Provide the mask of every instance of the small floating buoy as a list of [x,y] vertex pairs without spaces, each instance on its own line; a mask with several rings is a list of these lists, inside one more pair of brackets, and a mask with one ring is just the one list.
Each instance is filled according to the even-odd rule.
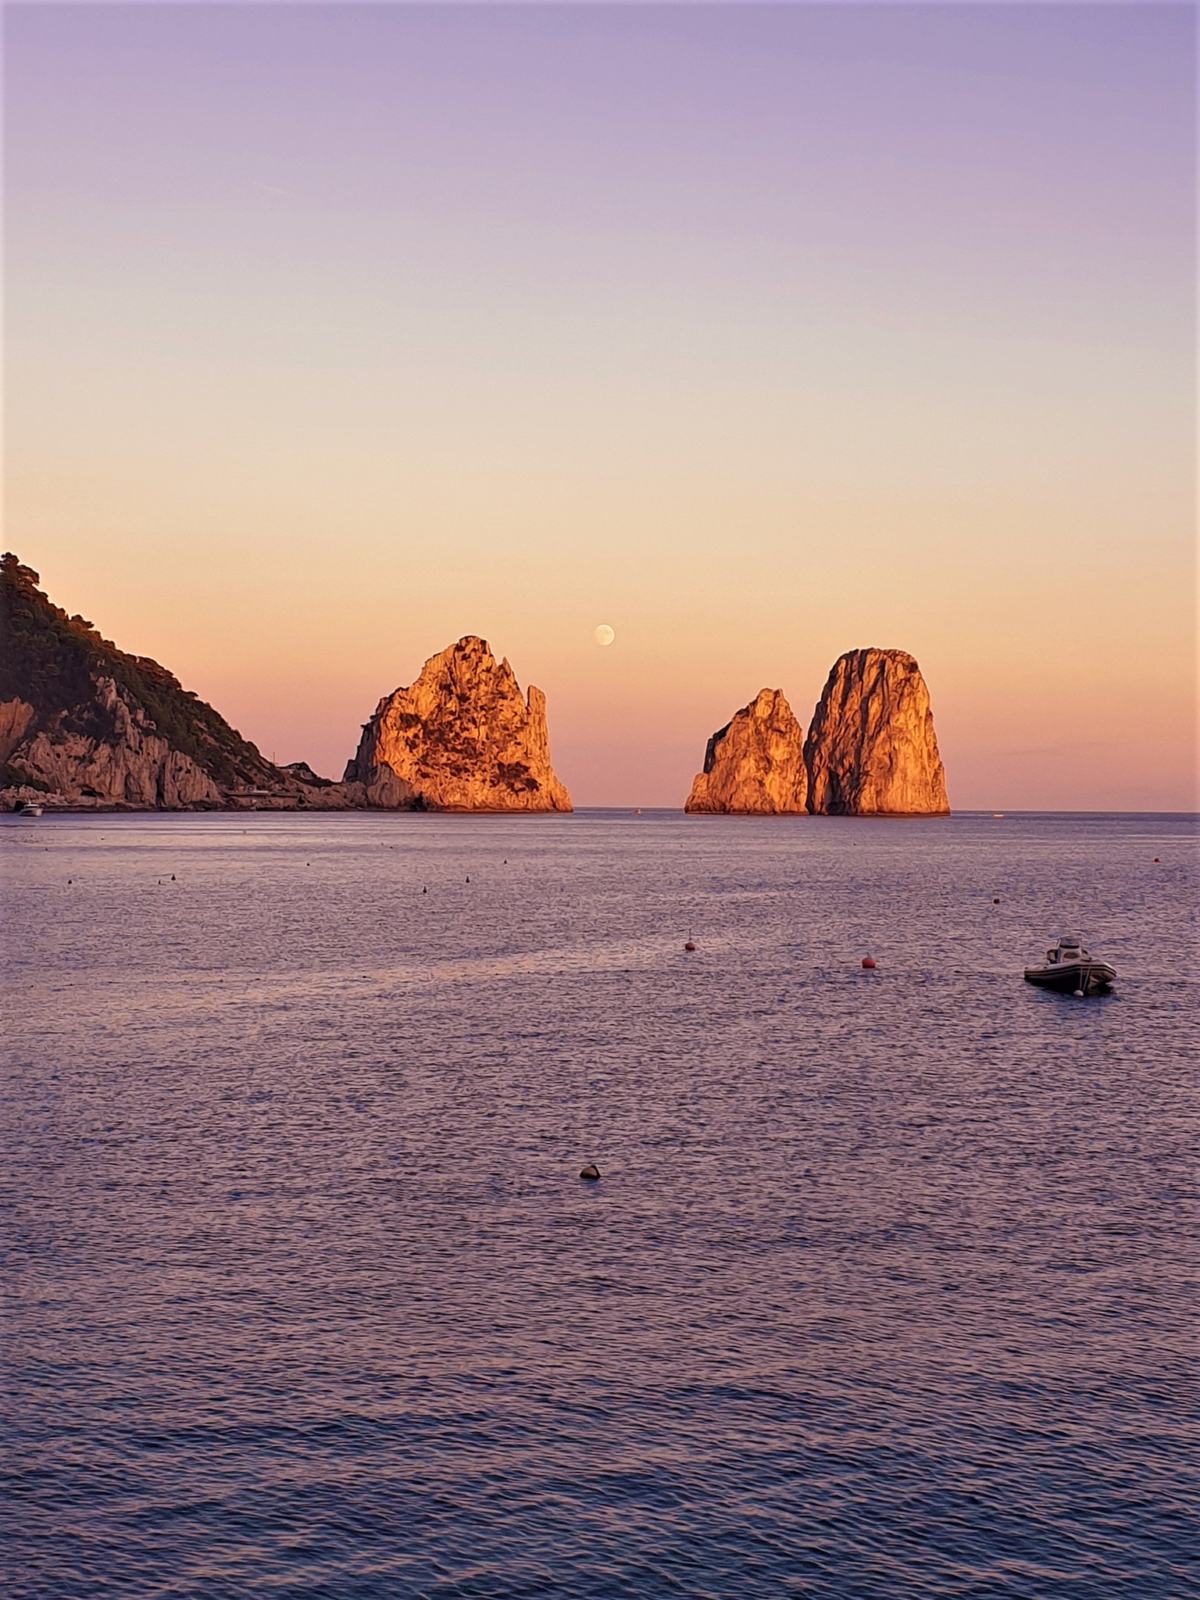
[[689,940],[685,943],[684,947],[685,951],[694,952],[697,947],[695,943]]
[[1083,989],[1077,989],[1073,992],[1075,998],[1085,998]]
[[171,880],[172,882],[176,881],[176,875],[172,874],[171,876]]
[[996,905],[1000,904],[1000,897],[993,897],[992,904]]
[[867,956],[862,959],[861,965],[864,970],[874,970],[877,964],[873,957]]
[[590,1163],[581,1170],[579,1175],[581,1180],[590,1181],[598,1181],[601,1177],[598,1167],[594,1164]]
[[468,884],[471,881],[469,875],[468,875],[465,880]]
[[427,887],[423,887],[422,892],[423,895],[427,894]]
[[1155,857],[1153,860],[1153,864],[1160,864],[1160,858]]

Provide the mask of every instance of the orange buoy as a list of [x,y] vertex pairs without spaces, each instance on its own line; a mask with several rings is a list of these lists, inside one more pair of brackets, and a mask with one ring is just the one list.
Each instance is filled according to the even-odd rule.
[[685,951],[694,952],[697,947],[694,942],[688,940],[684,946]]
[[870,970],[874,970],[877,964],[872,956],[867,956],[862,959],[861,965],[863,969]]

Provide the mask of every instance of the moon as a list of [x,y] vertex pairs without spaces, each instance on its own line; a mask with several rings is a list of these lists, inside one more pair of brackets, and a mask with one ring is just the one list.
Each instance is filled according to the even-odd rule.
[[609,624],[601,624],[595,628],[593,636],[596,644],[602,647],[610,646],[615,640],[615,630]]

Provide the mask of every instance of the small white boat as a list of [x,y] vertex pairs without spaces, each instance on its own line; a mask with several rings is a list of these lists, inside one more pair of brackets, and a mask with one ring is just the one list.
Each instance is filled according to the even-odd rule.
[[43,816],[44,808],[42,804],[34,801],[21,801],[16,808],[16,816],[37,818]]
[[1025,980],[1036,986],[1081,996],[1103,993],[1111,987],[1116,977],[1115,969],[1106,963],[1093,958],[1077,937],[1063,936],[1047,950],[1045,963],[1024,969]]

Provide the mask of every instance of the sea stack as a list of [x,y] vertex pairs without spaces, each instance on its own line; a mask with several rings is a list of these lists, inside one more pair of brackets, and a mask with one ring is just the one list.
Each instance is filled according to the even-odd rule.
[[416,681],[384,698],[363,730],[357,753],[346,766],[345,783],[363,785],[367,804],[377,807],[445,811],[570,812],[572,802],[550,763],[545,696],[532,685],[525,698],[507,659],[497,663],[485,640],[469,635],[428,660]]
[[803,731],[781,690],[764,689],[708,740],[702,772],[696,776],[684,810],[688,812],[764,815],[804,813],[806,806],[807,783]]
[[932,815],[949,813],[944,770],[939,753],[927,688],[916,660],[901,650],[869,648],[845,652],[833,666],[811,722],[804,750],[808,776],[808,805],[811,812],[838,815]]

